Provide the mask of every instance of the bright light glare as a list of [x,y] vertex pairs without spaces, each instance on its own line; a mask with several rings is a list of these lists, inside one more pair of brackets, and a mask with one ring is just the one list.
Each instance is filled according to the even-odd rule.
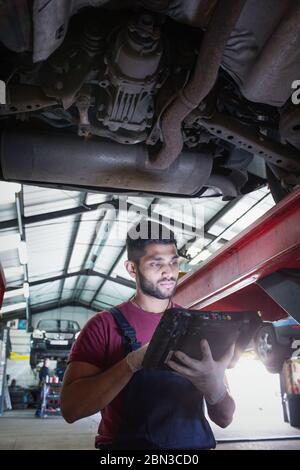
[[22,276],[24,272],[24,270],[23,266],[11,266],[13,267],[6,268],[5,267],[4,272],[6,280],[8,280],[12,278],[18,277],[18,278]]
[[20,242],[20,236],[18,233],[15,233],[7,235],[1,236],[0,237],[0,251],[6,251],[19,248],[18,247]]
[[4,181],[0,182],[0,204],[11,204],[15,202],[15,194],[20,192],[21,190],[21,184],[16,183],[2,182]]
[[279,374],[273,374],[269,373],[261,362],[255,358],[254,353],[245,353],[239,360],[235,367],[226,371],[230,392],[234,398],[236,403],[236,410],[231,424],[227,429],[222,429],[217,426],[212,425],[213,430],[217,439],[253,438],[264,437],[276,434],[277,429],[279,434],[284,427],[290,427],[283,420],[279,381]]

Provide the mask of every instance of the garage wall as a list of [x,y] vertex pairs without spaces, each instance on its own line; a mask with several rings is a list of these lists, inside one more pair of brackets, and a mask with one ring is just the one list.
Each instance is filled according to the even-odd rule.
[[8,359],[7,364],[7,368],[6,372],[10,377],[9,384],[13,378],[17,381],[17,385],[25,387],[37,384],[37,379],[35,375],[32,371],[29,364],[30,346],[30,334],[23,330],[15,328],[10,328],[10,337],[12,349],[11,359]]
[[87,321],[96,313],[90,310],[83,307],[75,307],[71,306],[69,307],[64,307],[56,309],[46,312],[46,311],[42,313],[33,315],[32,320],[33,327],[35,327],[40,319],[57,319],[55,318],[61,319],[74,320],[78,322],[81,328],[82,328]]
[[30,333],[28,333],[24,330],[12,328],[11,327],[9,331],[12,349],[13,352],[19,355],[26,355],[30,354]]
[[8,359],[6,372],[9,376],[9,385],[12,379],[15,379],[18,386],[25,387],[33,386],[38,384],[38,378],[37,373],[32,371],[29,362],[29,358],[21,360],[17,359],[12,360]]

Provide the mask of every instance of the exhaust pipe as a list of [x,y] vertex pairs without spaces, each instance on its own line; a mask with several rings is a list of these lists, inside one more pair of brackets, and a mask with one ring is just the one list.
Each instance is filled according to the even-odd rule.
[[84,140],[74,135],[67,135],[56,131],[12,130],[6,130],[2,133],[0,154],[3,179],[29,183],[49,185],[53,184],[84,187],[104,192],[113,189],[117,191],[129,191],[167,195],[193,197],[197,196],[208,181],[212,170],[213,159],[211,155],[192,151],[183,151],[172,165],[167,170],[157,170],[152,168],[147,147],[143,145],[136,145],[128,146],[96,138]]
[[192,110],[196,108],[209,93],[212,89],[217,79],[219,69],[222,61],[224,50],[229,38],[245,4],[245,0],[230,0],[222,1],[220,0],[202,43],[200,49],[193,77],[168,108],[163,115],[161,124],[164,144],[161,149],[152,159],[152,164],[153,168],[162,169],[168,168],[177,158],[181,151],[183,146],[182,133],[181,127],[184,120]]

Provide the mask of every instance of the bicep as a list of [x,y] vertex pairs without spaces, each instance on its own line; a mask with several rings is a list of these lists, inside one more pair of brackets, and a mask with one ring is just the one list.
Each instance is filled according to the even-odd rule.
[[101,373],[101,369],[87,362],[73,361],[68,365],[64,375],[63,383],[63,387],[65,387],[81,379],[97,375]]

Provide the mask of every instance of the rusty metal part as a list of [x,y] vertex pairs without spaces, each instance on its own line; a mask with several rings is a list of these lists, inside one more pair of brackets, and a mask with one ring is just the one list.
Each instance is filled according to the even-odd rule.
[[6,101],[7,101],[6,105],[0,106],[0,115],[6,115],[30,112],[37,111],[57,104],[57,100],[47,97],[44,93],[41,88],[33,86],[25,85],[10,85],[7,89]]
[[293,106],[289,108],[282,114],[279,127],[281,136],[288,142],[295,147],[300,150],[300,106]]
[[28,131],[14,129],[2,132],[0,153],[1,169],[4,178],[9,180],[68,185],[83,187],[88,187],[103,191],[113,188],[116,192],[129,191],[143,193],[159,193],[163,195],[192,197],[196,197],[209,179],[212,169],[213,159],[211,154],[192,151],[184,151],[169,171],[160,171],[148,169],[146,164],[149,158],[147,146],[143,145],[135,145],[127,146],[99,138],[82,139],[71,134],[49,131]]
[[217,78],[225,47],[229,37],[245,3],[245,0],[227,0],[226,2],[220,1],[217,7],[208,30],[205,34],[202,42],[193,77],[164,114],[162,120],[162,131],[164,142],[161,150],[153,157],[152,164],[153,168],[162,169],[168,168],[176,159],[181,151],[183,144],[181,125],[186,116],[201,103],[211,90]]
[[227,115],[217,113],[210,119],[204,119],[200,117],[196,122],[201,126],[208,130],[210,134],[228,142],[236,147],[261,157],[267,162],[273,164],[290,172],[300,172],[300,152],[293,148],[271,140],[267,137],[241,124],[236,120]]

